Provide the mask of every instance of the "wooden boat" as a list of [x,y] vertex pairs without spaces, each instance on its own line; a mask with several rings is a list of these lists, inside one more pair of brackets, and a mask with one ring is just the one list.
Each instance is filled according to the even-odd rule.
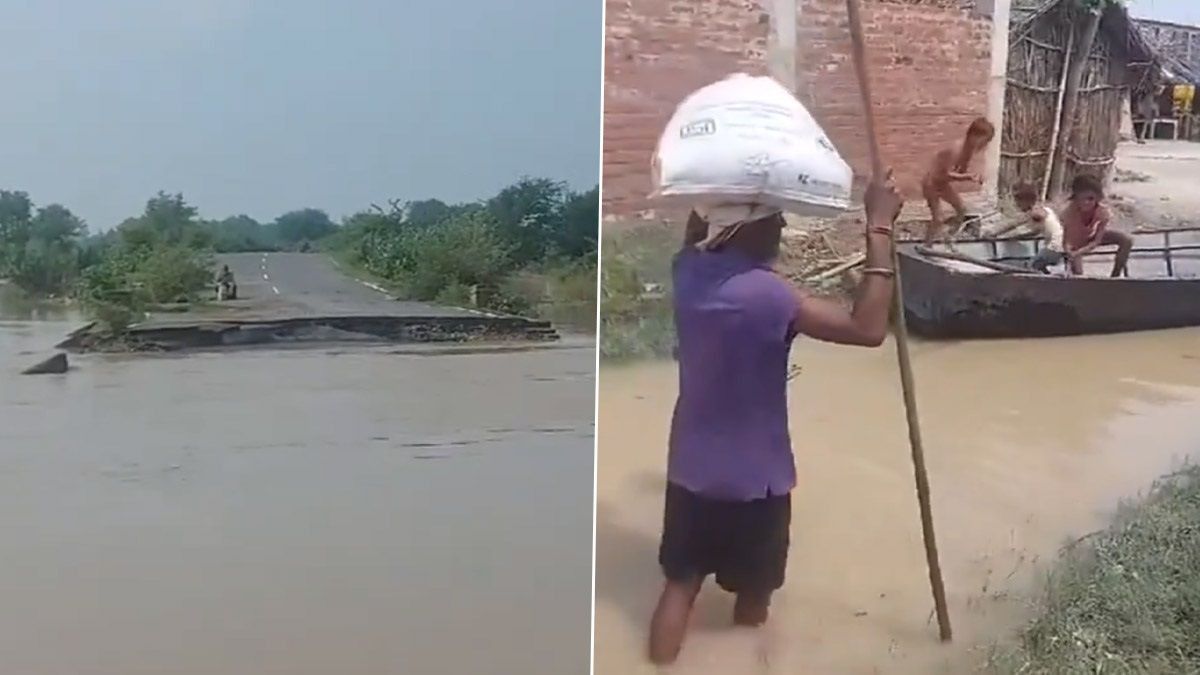
[[1065,270],[1048,275],[1022,269],[1037,252],[1041,242],[1031,238],[992,241],[976,240],[958,243],[959,257],[924,248],[913,242],[900,243],[899,253],[904,305],[908,325],[915,334],[931,338],[995,338],[1064,336],[1200,326],[1200,227],[1171,230],[1145,230],[1134,233],[1134,247],[1125,277],[1110,278],[1114,250],[1100,250],[1085,259],[1084,277],[1066,276]]

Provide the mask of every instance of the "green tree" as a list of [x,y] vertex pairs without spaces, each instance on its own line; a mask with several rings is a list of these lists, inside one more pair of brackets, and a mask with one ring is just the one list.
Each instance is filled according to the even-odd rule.
[[428,227],[436,225],[454,216],[460,207],[452,207],[437,199],[429,199],[427,200],[411,201],[406,203],[403,209],[402,219],[406,224],[416,227]]
[[8,191],[0,190],[0,276],[10,276],[15,268],[20,265],[32,234],[32,217],[33,205],[27,193],[19,191]]
[[118,228],[122,241],[133,248],[181,245],[193,248],[205,248],[212,245],[212,236],[200,226],[197,218],[198,210],[186,202],[182,194],[169,194],[161,192],[149,200],[142,215],[125,221]]
[[66,208],[56,204],[37,209],[35,214],[32,201],[25,192],[0,191],[0,275],[8,278],[25,290],[36,294],[53,295],[66,293],[78,274],[80,261],[78,242],[85,230],[84,223]]
[[337,227],[330,219],[326,212],[318,209],[307,208],[283,214],[277,218],[274,225],[281,243],[293,244],[305,241],[313,241],[321,239],[334,233]]
[[558,220],[558,228],[550,235],[556,254],[572,258],[577,258],[591,256],[597,252],[597,244],[600,208],[598,187],[583,193],[571,193],[561,207],[561,214]]
[[523,177],[515,184],[505,188],[488,202],[488,208],[495,219],[500,230],[514,245],[513,258],[519,264],[526,264],[543,258],[547,252],[551,237],[561,227],[562,205],[569,193],[565,183],[548,179]]
[[51,204],[44,207],[39,208],[31,223],[32,238],[49,245],[74,245],[78,239],[86,234],[86,224],[68,209],[60,204]]
[[204,223],[205,228],[210,232],[215,250],[222,253],[278,250],[278,243],[274,227],[261,224],[250,216],[240,215],[226,218],[220,221]]

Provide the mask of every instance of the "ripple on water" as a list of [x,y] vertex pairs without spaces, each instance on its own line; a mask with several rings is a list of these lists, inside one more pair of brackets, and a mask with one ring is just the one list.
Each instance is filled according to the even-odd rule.
[[[1200,370],[1182,366],[1200,343],[1200,330],[1187,330],[1071,339],[915,344],[912,354],[941,558],[956,635],[952,645],[939,645],[934,627],[894,348],[871,350],[840,348],[807,341],[797,342],[792,359],[805,370],[789,388],[793,440],[800,483],[794,497],[793,544],[785,585],[766,630],[751,632],[729,629],[730,598],[709,588],[699,600],[695,627],[675,672],[684,675],[741,672],[784,673],[885,672],[903,675],[970,672],[984,647],[1022,622],[1039,578],[1065,541],[1100,527],[1120,499],[1136,494],[1200,449]],[[661,516],[667,433],[678,382],[675,363],[606,368],[600,381],[596,546],[596,674],[654,674],[643,658],[646,623],[661,581],[655,562]]]

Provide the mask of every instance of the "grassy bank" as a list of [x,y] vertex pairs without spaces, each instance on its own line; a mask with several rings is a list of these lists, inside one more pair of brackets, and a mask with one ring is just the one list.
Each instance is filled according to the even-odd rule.
[[599,209],[598,188],[581,193],[570,190],[564,183],[543,179],[524,178],[487,199],[454,204],[431,200],[390,203],[388,208],[375,207],[348,217],[339,229],[322,244],[347,266],[365,273],[398,296],[408,299],[546,319],[574,331],[595,331],[596,228]]
[[601,273],[601,296],[599,350],[602,358],[615,361],[670,356],[675,343],[674,326],[670,303],[671,283],[671,260],[679,248],[680,229],[659,223],[638,223],[605,229]]
[[1192,467],[1159,482],[1145,500],[1124,506],[1112,526],[1072,546],[1050,575],[1036,618],[1022,631],[1015,644],[999,647],[989,663],[991,673],[1062,675],[1106,673],[1169,674],[1200,673],[1200,467]]
[[[559,261],[533,266],[513,272],[501,280],[499,292],[491,296],[476,294],[474,303],[469,288],[458,288],[434,300],[456,306],[515,313],[525,317],[549,321],[563,329],[578,333],[593,334],[596,327],[596,268],[589,259],[570,261]],[[352,251],[334,247],[326,251],[342,270],[358,279],[378,285],[397,297],[412,297],[412,292],[403,282],[391,280],[371,272]],[[495,297],[503,297],[503,301],[495,301]]]

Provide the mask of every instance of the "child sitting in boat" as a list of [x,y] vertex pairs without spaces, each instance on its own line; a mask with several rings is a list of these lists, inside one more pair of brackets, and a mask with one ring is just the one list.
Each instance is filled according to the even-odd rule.
[[[963,228],[973,221],[977,224],[978,216],[968,216],[963,200],[952,185],[957,182],[982,183],[980,176],[970,172],[972,161],[991,141],[995,134],[995,127],[985,117],[978,117],[969,125],[962,143],[936,152],[931,166],[923,178],[921,184],[922,192],[930,211],[930,223],[926,231],[925,246],[932,246],[938,238],[943,238],[948,247],[954,249],[953,240]],[[957,223],[951,231],[945,233],[941,205],[944,200],[956,211]]]
[[991,238],[999,237],[1021,226],[1025,227],[1042,237],[1044,244],[1029,264],[1032,269],[1044,274],[1049,274],[1049,268],[1063,263],[1066,259],[1064,244],[1064,232],[1062,224],[1054,210],[1041,202],[1037,189],[1032,184],[1022,183],[1015,187],[1013,193],[1014,201],[1021,212],[1028,217],[1005,223],[998,228],[985,232],[984,236]]
[[1133,240],[1130,235],[1110,228],[1111,214],[1104,202],[1103,188],[1099,179],[1089,175],[1081,174],[1072,179],[1071,194],[1067,205],[1060,213],[1064,234],[1065,251],[1072,274],[1083,275],[1083,258],[1102,245],[1115,245],[1117,249],[1111,274],[1115,279],[1125,270],[1133,245]]

